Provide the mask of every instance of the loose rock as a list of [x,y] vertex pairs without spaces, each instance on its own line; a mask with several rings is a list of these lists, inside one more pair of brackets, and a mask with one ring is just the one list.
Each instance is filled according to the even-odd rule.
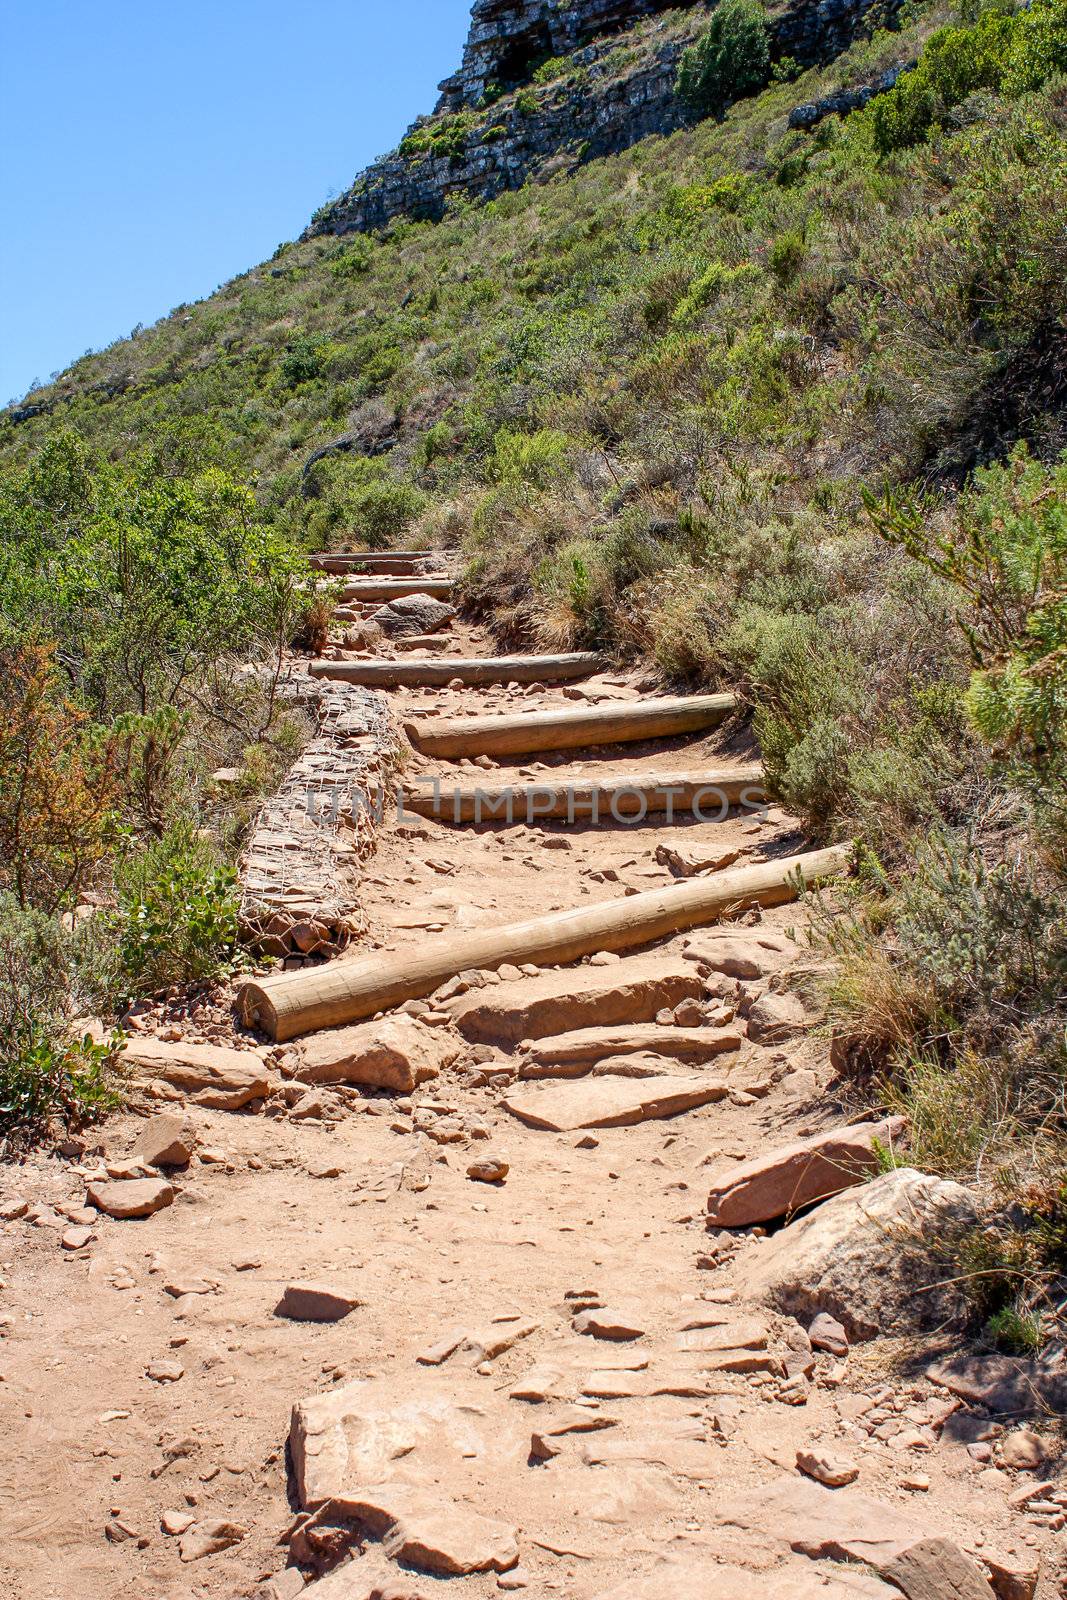
[[141,1179],[142,1180],[92,1182],[87,1185],[88,1202],[111,1217],[123,1220],[145,1218],[173,1204],[175,1197],[175,1190],[165,1180]]
[[331,1323],[342,1320],[361,1304],[358,1297],[326,1285],[305,1283],[288,1285],[275,1309],[276,1316],[296,1321]]

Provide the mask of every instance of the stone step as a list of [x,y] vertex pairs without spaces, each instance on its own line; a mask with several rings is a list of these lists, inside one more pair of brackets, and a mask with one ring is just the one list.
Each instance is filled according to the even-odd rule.
[[726,1098],[729,1085],[721,1078],[696,1073],[688,1075],[669,1074],[641,1079],[598,1078],[537,1085],[510,1092],[500,1102],[509,1113],[527,1125],[548,1131],[563,1132],[631,1126],[644,1121],[666,1118]]
[[533,825],[545,819],[564,819],[569,822],[598,823],[639,821],[649,814],[666,816],[669,823],[684,815],[707,821],[722,821],[729,808],[741,805],[756,810],[767,800],[761,785],[762,769],[755,765],[741,769],[714,771],[703,774],[631,774],[592,782],[587,778],[552,775],[552,780],[522,783],[481,782],[476,784],[451,784],[445,779],[426,779],[406,787],[404,801],[405,810],[446,823],[463,824],[499,823]]
[[388,578],[359,580],[345,585],[340,597],[343,602],[370,601],[384,602],[413,595],[427,595],[433,598],[449,600],[453,591],[453,580],[446,577],[423,577],[414,574],[401,578]]
[[404,727],[411,744],[425,753],[447,758],[481,755],[515,755],[542,751],[592,747],[703,732],[718,726],[738,709],[736,696],[726,693],[638,702],[457,719],[411,719]]
[[634,1021],[628,1025],[583,1027],[526,1043],[519,1059],[519,1075],[521,1079],[574,1078],[588,1075],[598,1063],[636,1055],[652,1055],[665,1060],[702,1066],[721,1054],[737,1051],[741,1046],[741,1036],[735,1027],[685,1027]]
[[311,662],[311,676],[378,688],[408,687],[444,687],[456,680],[468,686],[513,682],[564,682],[592,675],[603,666],[603,658],[586,652],[559,656],[529,657],[416,659],[401,661],[388,659],[320,660]]
[[408,576],[431,563],[443,572],[444,564],[439,551],[427,550],[419,552],[325,552],[310,556],[309,563],[313,569],[334,575],[355,575],[363,573],[384,576]]

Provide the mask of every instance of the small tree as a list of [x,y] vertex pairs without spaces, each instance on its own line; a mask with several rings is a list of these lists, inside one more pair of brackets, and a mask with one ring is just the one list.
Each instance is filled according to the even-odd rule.
[[62,695],[51,649],[0,635],[0,892],[9,891],[20,905],[54,911],[75,898],[107,851],[116,796],[115,772],[111,750],[92,742],[86,717]]
[[720,116],[731,102],[765,87],[770,76],[769,32],[763,8],[756,0],[722,0],[703,35],[682,54],[675,90],[691,111],[701,116]]

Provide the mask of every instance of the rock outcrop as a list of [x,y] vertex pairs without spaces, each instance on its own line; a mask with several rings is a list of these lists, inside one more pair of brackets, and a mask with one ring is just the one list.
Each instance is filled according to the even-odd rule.
[[[433,116],[416,121],[397,150],[363,172],[348,191],[316,213],[304,237],[381,229],[395,217],[440,220],[452,198],[463,196],[484,201],[595,158],[622,151],[649,135],[674,133],[692,118],[674,90],[680,56],[706,26],[713,4],[703,0],[581,0],[562,6],[554,0],[476,0],[462,67],[442,84],[442,97]],[[883,25],[898,8],[899,0],[796,0],[769,15],[773,57],[791,57],[804,68],[830,61],[875,21]]]

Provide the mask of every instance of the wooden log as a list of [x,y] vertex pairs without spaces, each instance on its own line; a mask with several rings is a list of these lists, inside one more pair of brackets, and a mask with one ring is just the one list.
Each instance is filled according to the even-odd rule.
[[514,682],[561,682],[591,675],[604,665],[602,658],[593,654],[576,653],[568,655],[533,657],[415,659],[402,661],[385,659],[345,661],[320,660],[312,662],[309,672],[316,677],[375,687],[441,687],[457,679],[466,685]]
[[382,604],[394,599],[416,595],[426,595],[432,598],[448,600],[453,592],[453,583],[450,578],[413,576],[405,578],[356,581],[345,586],[340,597],[342,602],[365,601],[376,601]]
[[450,758],[480,755],[508,755],[645,740],[705,731],[720,724],[737,709],[737,700],[731,693],[581,707],[571,709],[454,719],[413,719],[404,725],[410,743],[428,754]]
[[740,770],[691,774],[636,774],[600,780],[553,778],[545,782],[453,784],[446,779],[426,779],[404,788],[405,810],[449,824],[483,823],[532,824],[542,820],[564,818],[571,822],[609,822],[667,813],[670,817],[695,814],[705,821],[720,820],[729,808],[743,803],[754,809],[765,801],[761,767],[753,766]]
[[754,904],[775,905],[795,898],[800,882],[812,883],[846,871],[851,848],[841,846],[728,871],[712,879],[699,879],[505,926],[426,938],[412,949],[355,959],[340,959],[326,965],[246,983],[238,997],[237,1007],[246,1025],[258,1027],[280,1043],[310,1032],[350,1023],[425,996],[462,971],[527,963],[564,964],[600,950],[627,950],[718,919],[725,911],[738,911]]

